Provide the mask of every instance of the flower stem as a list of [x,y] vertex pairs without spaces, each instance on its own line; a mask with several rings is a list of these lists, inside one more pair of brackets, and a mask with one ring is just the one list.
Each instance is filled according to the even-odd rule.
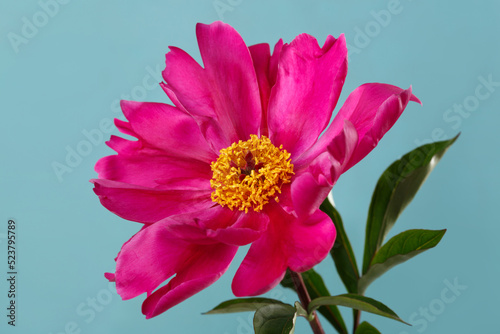
[[[300,273],[297,273],[293,271],[290,271],[290,275],[294,284],[301,303],[303,307],[307,310],[311,299],[308,292],[304,282]],[[325,333],[320,322],[315,310],[313,313],[314,317],[309,323],[312,329],[314,334],[323,334]]]
[[361,313],[361,311],[359,310],[353,310],[353,332],[354,334],[356,330],[360,323]]

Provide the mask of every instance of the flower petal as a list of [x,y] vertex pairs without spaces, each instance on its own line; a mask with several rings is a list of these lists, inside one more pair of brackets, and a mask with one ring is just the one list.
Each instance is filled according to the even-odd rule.
[[[365,84],[356,90],[349,96],[339,113],[347,118],[354,124],[359,135],[359,143],[354,153],[346,167],[346,171],[366,156],[374,148],[389,129],[393,126],[404,110],[410,101],[421,103],[419,99],[413,95],[411,86],[405,90],[395,86],[382,84]],[[371,116],[370,120],[366,120],[366,114]]]
[[271,86],[269,80],[269,64],[271,56],[269,46],[266,42],[262,44],[259,44],[250,46],[249,50],[251,54],[256,73],[258,83],[259,87],[261,104],[262,112],[261,135],[268,136],[267,117],[267,111],[271,90]]
[[162,287],[147,297],[142,306],[142,311],[146,316],[147,319],[154,317],[162,313],[211,285],[222,276],[229,266],[236,253],[238,247],[222,244],[213,244],[211,245],[191,245],[186,253],[183,257],[184,263],[177,271],[177,275],[170,280],[168,284]]
[[254,67],[250,53],[242,38],[236,30],[229,25],[219,21],[209,25],[197,24],[196,31],[200,52],[212,93],[212,97],[217,115],[223,129],[228,130],[233,127],[234,135],[228,137],[234,142],[240,139],[245,140],[249,139],[251,134],[257,134],[261,123],[262,111],[258,85]]
[[151,146],[158,148],[172,155],[197,159],[209,163],[217,159],[217,154],[211,149],[202,135],[198,126],[192,117],[179,109],[169,105],[161,103],[138,102],[128,101],[121,101],[121,106],[125,116],[130,122],[130,127],[135,132],[134,136],[144,141]]
[[273,53],[271,57],[269,46],[267,43],[253,45],[249,47],[256,73],[259,86],[262,108],[262,112],[261,135],[269,136],[269,132],[267,123],[268,105],[272,87],[276,82],[278,63],[282,47],[284,42],[280,39],[274,48]]
[[296,37],[290,45],[284,45],[279,62],[277,81],[272,90],[269,105],[268,117],[271,139],[276,146],[282,145],[293,157],[301,154],[311,146],[329,123],[333,110],[339,98],[347,70],[347,50],[344,36],[342,34],[336,41],[332,36],[328,36],[323,47],[319,47],[315,38],[305,33]]
[[[343,132],[341,132],[327,144],[325,151],[318,156],[311,162],[306,162],[311,159],[307,152],[301,156],[301,160],[294,162],[296,168],[297,174],[291,185],[291,196],[294,210],[299,216],[310,215],[316,211],[329,193],[349,161],[358,143],[358,136],[353,124],[345,120]],[[286,205],[290,206],[289,201]]]
[[191,57],[181,49],[170,47],[171,51],[166,56],[166,67],[162,74],[169,89],[165,91],[187,110],[197,121],[205,137],[216,152],[239,140],[247,140],[251,134],[258,134],[262,113],[258,84],[251,56],[249,51],[240,35],[230,26],[221,22],[216,22],[210,25],[198,24],[196,29],[200,51],[205,66],[205,70]]
[[206,72],[193,58],[184,51],[175,47],[169,47],[171,51],[166,54],[166,67],[162,73],[163,77],[167,84],[161,84],[161,86],[175,105],[181,109],[186,111],[194,117],[203,135],[214,152],[219,152],[221,148],[227,147],[232,143],[225,128],[223,130],[217,120],[217,116],[210,86]]
[[[117,266],[114,278],[116,282],[117,291],[123,299],[133,298],[145,292],[149,294],[143,305],[143,312],[148,319],[161,313],[212,284],[225,272],[236,252],[237,247],[214,243],[205,245],[193,244],[171,236],[167,227],[171,222],[167,219],[144,228],[139,232],[123,246],[117,259]],[[153,292],[160,284],[176,273],[167,285]]]
[[227,244],[240,246],[248,244],[258,239],[266,228],[270,219],[264,213],[251,212],[245,213],[237,210],[233,211],[219,205],[215,205],[207,209],[187,214],[172,216],[171,219],[177,223],[170,226],[172,233],[180,236],[185,235],[187,231],[191,232],[190,240],[193,242],[204,242],[203,239],[213,240]]
[[169,190],[180,189],[189,189],[193,190],[210,189],[210,180],[212,176],[210,165],[198,160],[181,158],[162,155],[163,152],[154,152],[157,154],[145,153],[139,150],[132,154],[122,154],[107,156],[101,159],[96,163],[95,168],[99,178],[137,185],[145,187]]
[[394,124],[410,101],[421,102],[411,92],[411,87],[406,90],[391,85],[376,83],[369,83],[359,87],[351,93],[327,130],[313,146],[310,150],[306,152],[300,157],[294,163],[303,165],[323,152],[327,149],[333,139],[341,132],[345,125],[346,120],[352,123],[358,135],[358,145],[347,163],[345,163],[342,172],[346,171],[362,159],[376,146],[378,142],[383,136]]
[[102,205],[112,212],[125,219],[143,223],[153,223],[171,215],[185,213],[199,210],[210,207],[213,203],[210,197],[212,189],[192,190],[162,190],[143,187],[115,181],[98,179],[94,179],[90,181],[94,184],[94,192],[98,195]]
[[300,272],[308,270],[323,260],[328,254],[333,244],[336,234],[335,228],[329,217],[319,210],[309,217],[305,218],[297,218],[287,213],[278,205],[274,205],[268,212],[270,220],[267,230],[261,237],[253,243],[238,270],[234,278],[232,285],[233,292],[237,297],[258,295],[267,292],[279,283],[283,277],[287,268]]

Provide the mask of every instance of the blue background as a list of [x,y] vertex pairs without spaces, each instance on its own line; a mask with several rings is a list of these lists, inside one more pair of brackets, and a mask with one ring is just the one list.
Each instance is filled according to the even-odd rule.
[[[406,320],[413,319],[414,327],[363,313],[363,317],[385,333],[497,333],[500,266],[498,244],[500,228],[498,217],[498,169],[500,81],[499,2],[401,0],[395,1],[257,1],[243,0],[193,1],[69,1],[47,8],[51,0],[17,2],[3,1],[0,6],[0,88],[2,119],[0,123],[2,162],[0,166],[0,333],[250,333],[251,314],[204,316],[200,314],[232,296],[229,283],[246,249],[242,249],[227,274],[214,285],[159,317],[146,321],[140,311],[143,296],[124,303],[103,277],[104,272],[114,270],[114,258],[124,241],[137,231],[140,225],[120,219],[101,206],[88,180],[97,176],[92,168],[98,159],[113,152],[102,143],[111,133],[108,122],[120,114],[115,105],[119,99],[169,101],[157,84],[168,44],[181,47],[200,61],[195,35],[195,23],[222,20],[234,26],[249,45],[262,42],[273,44],[281,37],[287,43],[303,31],[316,36],[321,45],[328,34],[346,34],[350,55],[349,71],[339,105],[355,87],[365,82],[383,82],[412,88],[425,105],[412,104],[369,157],[342,176],[332,192],[360,263],[367,211],[372,192],[380,173],[394,160],[422,143],[461,135],[436,168],[391,232],[391,236],[409,228],[449,229],[439,246],[390,271],[368,289],[367,295],[384,302]],[[8,217],[18,222],[18,315],[16,328],[7,327],[6,243],[5,236]],[[344,293],[344,288],[337,278],[329,258],[317,267],[332,293]],[[54,162],[66,165],[67,151],[79,149],[86,154],[58,177],[53,168]],[[451,303],[443,303],[442,294],[448,283],[456,281],[462,286]],[[293,304],[297,297],[279,287],[267,295]],[[85,144],[85,132],[99,129],[93,144]],[[296,333],[309,333],[307,322],[301,318]],[[498,83],[489,89],[478,88],[482,79]],[[453,105],[464,105],[470,110],[460,114],[453,110]],[[345,309],[346,323],[351,324],[350,312]],[[428,319],[419,313],[430,308]],[[334,332],[324,320],[326,332]]]

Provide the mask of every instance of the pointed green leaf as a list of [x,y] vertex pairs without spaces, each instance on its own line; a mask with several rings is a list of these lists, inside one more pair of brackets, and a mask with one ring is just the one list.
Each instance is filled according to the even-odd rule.
[[294,333],[296,317],[297,317],[296,310],[294,307],[286,304],[271,304],[259,308],[256,312],[254,318],[254,328],[255,334],[292,334]]
[[335,243],[330,253],[334,261],[338,273],[348,292],[353,293],[357,293],[359,274],[357,263],[350,243],[346,233],[344,229],[342,220],[340,215],[327,198],[321,205],[320,209],[328,215],[332,219],[337,231],[337,235]]
[[267,298],[238,298],[225,301],[220,304],[213,309],[203,314],[217,314],[230,313],[241,312],[254,311],[264,306],[272,304],[276,304],[285,305],[281,301],[273,299]]
[[[322,278],[318,273],[312,269],[301,274],[311,299],[314,299],[319,297],[330,296],[330,294]],[[333,305],[321,307],[318,310],[332,325],[340,334],[347,334],[348,331],[341,314],[337,307]],[[289,274],[288,270],[285,276],[281,283],[282,286],[296,290]]]
[[384,238],[392,227],[399,216],[414,197],[420,187],[447,150],[455,141],[458,136],[448,140],[424,145],[408,153],[391,165],[382,175],[379,179],[373,194],[368,214],[364,255],[363,262],[363,275],[367,272],[370,264],[376,252],[382,245]]
[[312,300],[309,305],[308,311],[311,313],[320,306],[325,305],[335,305],[348,307],[362,311],[364,311],[386,317],[407,324],[407,323],[402,320],[398,317],[396,313],[382,303],[371,298],[355,294],[345,294],[331,297],[322,297]]
[[355,334],[381,334],[377,329],[367,322],[365,321],[359,325],[355,332]]
[[370,264],[368,271],[359,281],[359,292],[362,294],[371,283],[391,268],[399,264],[404,262],[428,249],[435,247],[440,241],[447,230],[427,230],[419,229],[417,230],[409,230],[401,233],[393,237],[383,246],[378,250]]

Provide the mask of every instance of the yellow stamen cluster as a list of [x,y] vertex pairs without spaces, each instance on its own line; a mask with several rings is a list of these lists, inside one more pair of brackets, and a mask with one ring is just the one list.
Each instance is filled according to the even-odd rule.
[[220,151],[217,161],[212,162],[211,167],[213,174],[211,181],[211,186],[214,190],[211,195],[213,201],[232,210],[236,208],[247,213],[250,208],[257,212],[261,211],[273,196],[277,202],[283,184],[290,183],[291,178],[294,173],[289,154],[282,146],[278,148],[272,144],[268,137],[252,135],[249,141],[240,141]]

